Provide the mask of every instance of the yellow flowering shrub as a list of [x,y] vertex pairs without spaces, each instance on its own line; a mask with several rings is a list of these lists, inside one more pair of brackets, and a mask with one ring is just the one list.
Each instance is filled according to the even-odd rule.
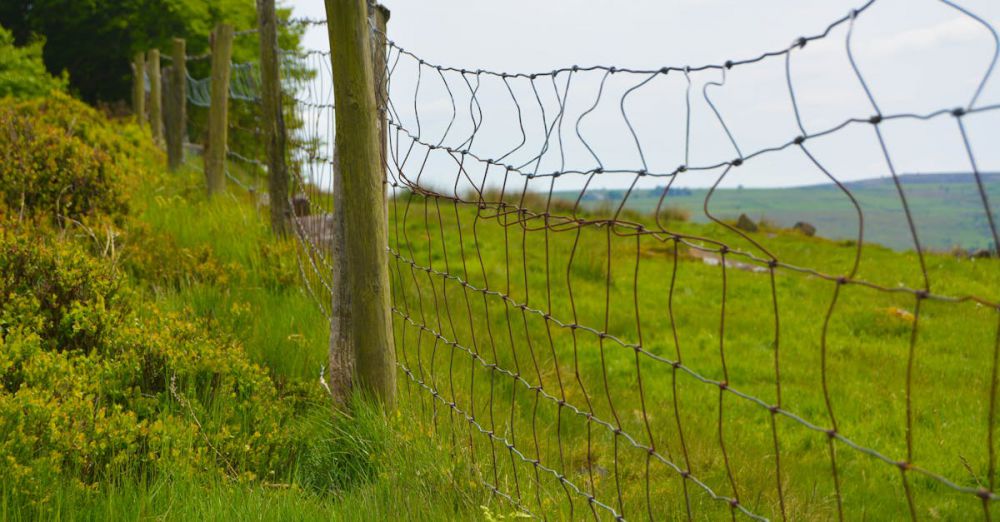
[[[245,281],[247,264],[221,262],[209,247],[180,247],[172,237],[128,216],[127,193],[163,159],[144,131],[131,123],[111,124],[103,115],[66,95],[28,101],[0,100],[0,486],[5,500],[17,505],[44,505],[50,498],[53,483],[66,484],[83,492],[96,491],[100,484],[129,477],[139,480],[166,472],[219,474],[234,480],[289,481],[304,468],[300,460],[321,462],[329,444],[315,440],[314,425],[298,420],[317,413],[322,391],[315,383],[275,382],[267,370],[253,363],[232,334],[189,311],[171,312],[156,309],[155,287],[183,288],[192,281],[222,288]],[[292,285],[297,275],[290,244],[261,245],[258,257],[269,276],[260,280],[268,286]],[[234,309],[233,316],[253,316],[248,306]],[[327,490],[331,480],[316,480],[316,490]]]
[[103,116],[92,108],[64,94],[53,93],[50,97],[23,101],[8,98],[0,100],[0,207],[0,216],[7,214],[20,218],[38,216],[79,220],[97,213],[120,220],[127,210],[125,195],[128,189],[125,173],[141,168],[141,158],[154,154],[144,142],[142,130],[133,125],[110,126]]
[[122,474],[154,474],[165,467],[222,473],[240,480],[274,476],[275,471],[287,470],[298,446],[294,432],[283,428],[300,407],[316,398],[315,392],[292,389],[280,394],[264,369],[250,362],[241,347],[186,316],[151,309],[133,310],[129,282],[106,261],[92,256],[78,243],[38,229],[9,226],[0,239],[0,481],[16,485],[16,493],[41,502],[46,496],[45,485],[58,478],[85,489]]

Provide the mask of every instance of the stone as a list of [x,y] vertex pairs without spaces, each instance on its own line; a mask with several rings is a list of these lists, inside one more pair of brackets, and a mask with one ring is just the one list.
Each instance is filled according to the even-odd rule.
[[738,219],[735,226],[740,229],[749,232],[758,232],[758,225],[751,219],[745,214],[741,214]]
[[814,236],[816,232],[816,228],[812,224],[802,221],[800,221],[795,223],[795,224],[792,228],[796,230],[809,237]]

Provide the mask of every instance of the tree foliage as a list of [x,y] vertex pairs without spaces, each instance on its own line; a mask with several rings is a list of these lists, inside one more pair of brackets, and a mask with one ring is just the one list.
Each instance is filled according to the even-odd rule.
[[0,26],[0,97],[11,96],[18,98],[23,98],[46,95],[54,90],[64,90],[68,81],[65,72],[55,77],[48,73],[42,60],[44,40],[38,39],[28,42],[24,47],[15,47],[12,33]]
[[[10,28],[18,45],[26,45],[42,35],[48,40],[43,55],[48,71],[68,71],[70,85],[84,99],[90,102],[128,99],[131,77],[130,61],[135,52],[156,48],[169,52],[172,37],[186,38],[188,53],[195,55],[205,53],[209,47],[209,36],[215,24],[221,22],[231,23],[237,30],[256,27],[255,4],[253,0],[4,0],[0,5],[0,25]],[[257,44],[254,38],[235,46],[234,58],[248,58]]]

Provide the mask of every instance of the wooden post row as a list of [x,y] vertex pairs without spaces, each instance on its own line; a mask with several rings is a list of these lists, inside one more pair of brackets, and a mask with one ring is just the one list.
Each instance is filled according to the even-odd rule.
[[283,112],[278,55],[278,46],[275,4],[275,0],[257,0],[258,28],[260,47],[260,68],[262,84],[262,105],[268,164],[268,179],[271,229],[276,235],[285,236],[290,230],[291,209],[289,202],[289,182],[286,161],[286,131]]
[[149,119],[154,141],[158,146],[163,144],[162,88],[161,80],[160,55],[158,49],[152,49],[148,52],[147,63],[148,74],[150,85],[149,110]]
[[132,107],[137,123],[141,126],[145,124],[145,61],[145,57],[143,52],[139,52],[134,55],[132,66],[133,70],[133,94]]
[[[334,169],[335,214],[334,225],[335,259],[330,349],[331,388],[336,400],[343,401],[347,390],[355,386],[365,395],[373,396],[390,409],[395,405],[395,355],[391,320],[388,257],[386,249],[388,236],[383,151],[376,85],[384,85],[384,78],[376,82],[366,0],[326,0],[336,114],[336,137],[337,165]],[[352,360],[355,371],[339,377],[332,373],[344,370],[342,362]],[[383,33],[388,10],[376,10],[376,24],[381,23]],[[347,378],[346,387],[337,383],[340,378]]]
[[225,168],[228,134],[228,100],[230,77],[230,64],[234,31],[232,26],[227,24],[218,24],[213,32],[211,62],[211,89],[208,122],[208,138],[204,156],[206,183],[209,196],[222,192],[225,187]]

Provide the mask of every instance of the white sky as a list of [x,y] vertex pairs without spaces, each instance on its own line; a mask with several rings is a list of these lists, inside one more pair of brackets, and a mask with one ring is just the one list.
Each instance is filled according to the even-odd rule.
[[[544,72],[571,65],[610,65],[643,69],[722,63],[788,47],[797,37],[815,35],[865,0],[548,0],[384,0],[392,12],[388,30],[391,39],[431,63],[461,68],[513,72]],[[856,20],[851,48],[883,114],[917,113],[968,105],[994,54],[991,32],[938,0],[878,0]],[[730,70],[725,86],[708,90],[744,154],[788,142],[799,134],[786,86],[784,57]],[[825,38],[792,53],[791,70],[804,127],[810,134],[852,118],[875,114],[848,62],[845,50],[846,23]],[[671,171],[684,161],[685,80],[683,74],[672,73],[656,78],[628,98],[625,111],[638,134],[649,172]],[[897,173],[970,171],[955,119],[946,115],[930,121],[909,120],[886,123],[882,128]],[[648,76],[616,74],[609,79],[598,108],[580,124],[588,143],[596,150],[606,168],[640,169],[642,164],[619,108],[623,92]],[[847,180],[885,176],[889,173],[871,125],[856,125],[806,144],[837,178]],[[537,172],[595,168],[594,160],[576,137],[573,124],[595,100],[602,73],[574,74],[564,116],[562,149],[552,144]],[[726,176],[722,186],[781,186],[819,183],[827,180],[796,148],[753,158]],[[703,84],[722,80],[719,70],[691,74],[691,135],[688,165],[713,164],[738,157],[702,96]],[[485,117],[472,151],[487,157],[499,157],[521,139],[515,110],[501,80],[483,81],[478,95]],[[438,142],[451,116],[451,105],[441,82],[424,66],[418,101],[423,139]],[[1000,172],[1000,109],[966,117],[966,124],[980,170]],[[504,162],[519,165],[539,152],[543,143],[542,120],[528,79],[511,85],[524,109],[528,144]],[[403,57],[393,75],[391,93],[403,125],[415,130],[413,103],[417,64]],[[468,89],[455,95],[460,112],[444,144],[457,147],[471,131]],[[443,158],[429,161],[423,182],[452,185],[456,175],[455,163]],[[957,3],[1000,28],[1000,0],[962,0]],[[723,171],[719,169],[682,174],[677,186],[709,186]],[[295,16],[326,18],[322,0],[293,0]],[[551,81],[535,80],[550,123],[558,107]],[[1000,69],[987,83],[976,105],[1000,104]],[[310,49],[329,49],[324,27],[309,30],[303,46]],[[626,187],[634,176],[605,174],[595,186]],[[562,177],[557,188],[579,188],[584,176]],[[464,86],[461,75],[448,76],[453,91]],[[665,179],[646,179],[644,187],[665,184]],[[469,173],[482,179],[482,166]],[[557,77],[561,91],[567,76]]]

